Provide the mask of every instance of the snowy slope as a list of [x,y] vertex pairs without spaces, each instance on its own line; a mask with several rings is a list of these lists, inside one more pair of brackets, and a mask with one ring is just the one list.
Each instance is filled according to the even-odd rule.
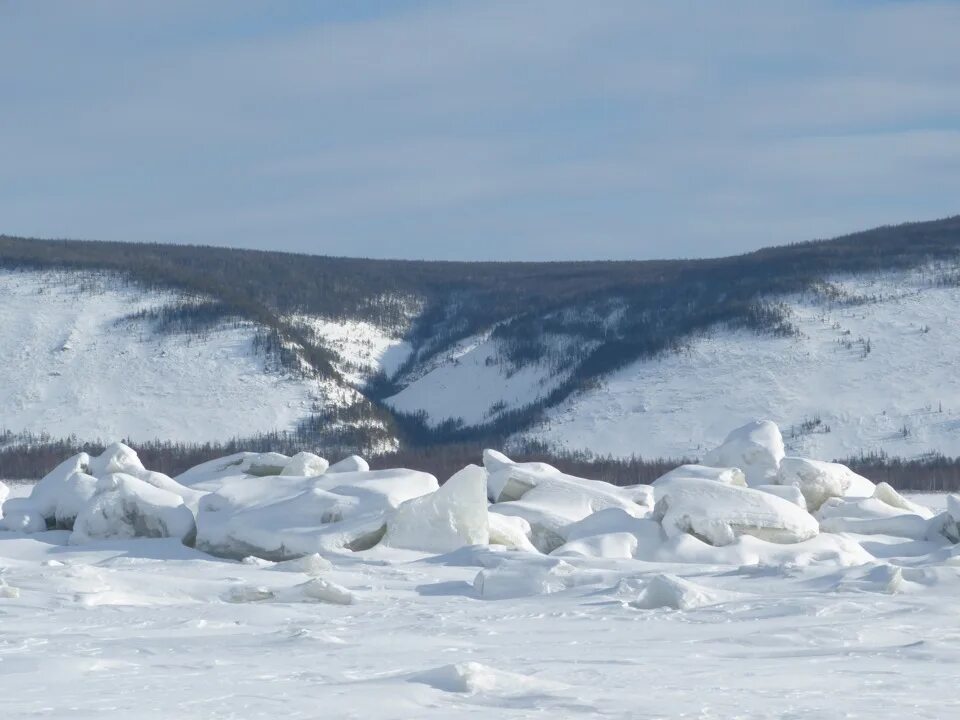
[[269,370],[264,357],[254,351],[253,339],[257,329],[253,323],[225,323],[201,335],[155,333],[148,321],[124,321],[125,316],[180,299],[177,294],[141,290],[103,273],[92,276],[77,273],[1,271],[0,280],[0,426],[13,431],[45,432],[56,438],[74,434],[82,439],[114,439],[122,436],[142,440],[206,441],[251,435],[263,431],[291,429],[315,408],[352,402],[357,392],[332,383]]
[[[434,425],[447,419],[459,420],[468,427],[489,422],[505,411],[523,407],[545,396],[569,377],[569,370],[555,368],[545,361],[516,365],[505,359],[501,345],[489,332],[461,341],[403,380],[408,383],[403,390],[386,401],[391,408],[408,414],[424,412]],[[577,342],[575,338],[554,335],[546,339],[555,351],[566,352]]]
[[608,377],[596,388],[573,397],[548,411],[547,421],[522,435],[572,449],[588,449],[600,454],[629,455],[642,449],[649,456],[697,456],[723,439],[726,428],[759,417],[771,418],[783,427],[788,449],[799,454],[840,458],[878,450],[908,458],[931,450],[960,456],[960,288],[938,285],[942,272],[927,268],[907,272],[834,279],[839,302],[820,295],[789,298],[793,324],[800,330],[800,336],[784,338],[757,335],[751,332],[717,329],[689,343],[684,351],[647,362],[637,362]]
[[307,328],[314,341],[337,353],[338,361],[334,364],[344,377],[356,386],[360,386],[374,374],[381,370],[388,377],[393,375],[411,353],[411,345],[395,332],[390,332],[366,321],[336,321],[325,318],[298,315],[291,318],[298,325]]
[[[385,403],[403,413],[423,413],[433,426],[451,420],[477,427],[543,399],[564,383],[595,342],[575,335],[545,332],[536,338],[543,351],[535,360],[514,357],[493,328],[458,341],[435,354],[423,352],[430,338],[413,347],[404,337],[420,309],[411,302],[407,327],[382,328],[366,321],[294,315],[287,318],[317,344],[332,350],[344,383],[283,372],[254,350],[255,324],[229,321],[199,335],[155,333],[149,321],[119,321],[130,314],[183,299],[173,292],[145,291],[106,274],[3,271],[0,282],[0,428],[106,440],[123,433],[134,439],[215,440],[292,427],[312,413],[361,401],[364,383],[378,371],[394,378],[401,390]],[[728,426],[765,416],[782,425],[790,451],[835,459],[879,450],[909,458],[932,450],[960,456],[960,381],[955,370],[960,352],[960,288],[944,281],[957,275],[955,266],[927,266],[913,271],[834,278],[817,291],[786,298],[796,336],[779,337],[717,327],[688,341],[682,351],[631,364],[546,411],[546,421],[515,436],[600,454],[697,457],[721,440]],[[589,308],[567,309],[585,323],[617,331],[617,298],[608,298],[603,315]]]

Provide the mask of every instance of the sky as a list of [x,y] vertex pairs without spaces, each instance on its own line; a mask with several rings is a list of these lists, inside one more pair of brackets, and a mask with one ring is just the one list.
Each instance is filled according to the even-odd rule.
[[565,260],[720,256],[771,245],[831,236],[879,225],[960,214],[960,2],[824,0],[792,1],[570,0],[0,0],[0,233],[41,237],[208,244],[352,256],[441,259]]

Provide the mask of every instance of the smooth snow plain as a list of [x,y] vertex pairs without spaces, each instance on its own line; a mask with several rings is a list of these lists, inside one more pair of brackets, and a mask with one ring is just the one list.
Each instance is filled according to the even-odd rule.
[[[543,463],[516,463],[492,449],[445,482],[411,470],[370,471],[359,457],[331,465],[319,456],[242,453],[206,463],[175,478],[148,471],[128,447],[112,444],[101,456],[68,458],[36,485],[11,484],[0,531],[0,704],[6,717],[139,718],[537,718],[948,718],[960,711],[954,667],[959,660],[960,496],[906,498],[834,464],[788,457],[777,426],[757,420],[735,430],[706,457],[726,467],[682,466],[652,484],[620,488],[564,474]],[[849,527],[828,533],[830,522]]]

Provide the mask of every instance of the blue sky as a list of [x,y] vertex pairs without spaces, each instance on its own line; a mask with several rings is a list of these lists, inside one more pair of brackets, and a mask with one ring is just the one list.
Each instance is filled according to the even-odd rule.
[[960,2],[819,1],[704,2],[623,0],[323,1],[179,0],[0,0],[0,232],[33,236],[213,244],[356,256],[456,259],[569,259],[716,256],[902,221],[960,213]]

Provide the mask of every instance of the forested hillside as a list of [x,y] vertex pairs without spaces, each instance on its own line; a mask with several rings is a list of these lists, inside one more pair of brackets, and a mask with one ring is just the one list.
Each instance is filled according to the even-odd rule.
[[[409,448],[456,442],[500,442],[544,420],[547,411],[637,361],[669,355],[713,327],[787,338],[800,332],[785,298],[800,292],[830,303],[852,305],[864,301],[833,281],[833,277],[901,270],[941,262],[936,283],[958,284],[954,262],[960,251],[960,216],[947,219],[880,228],[834,239],[770,248],[739,256],[716,259],[619,262],[474,263],[355,259],[206,247],[0,237],[0,269],[9,273],[66,272],[95,288],[98,276],[118,279],[140,292],[166,293],[164,302],[132,309],[127,319],[156,333],[189,338],[231,323],[250,323],[255,349],[274,370],[324,383],[323,397],[340,394],[332,406],[319,399],[294,428],[280,428],[305,444],[316,443],[323,429],[339,422],[338,447],[372,447],[363,434],[374,433],[381,443],[391,438]],[[476,411],[432,416],[422,398],[465,362],[481,381],[474,391],[482,396]],[[53,437],[60,437],[57,427],[43,427]],[[366,332],[358,346],[356,327]],[[29,428],[9,427],[14,434]]]

